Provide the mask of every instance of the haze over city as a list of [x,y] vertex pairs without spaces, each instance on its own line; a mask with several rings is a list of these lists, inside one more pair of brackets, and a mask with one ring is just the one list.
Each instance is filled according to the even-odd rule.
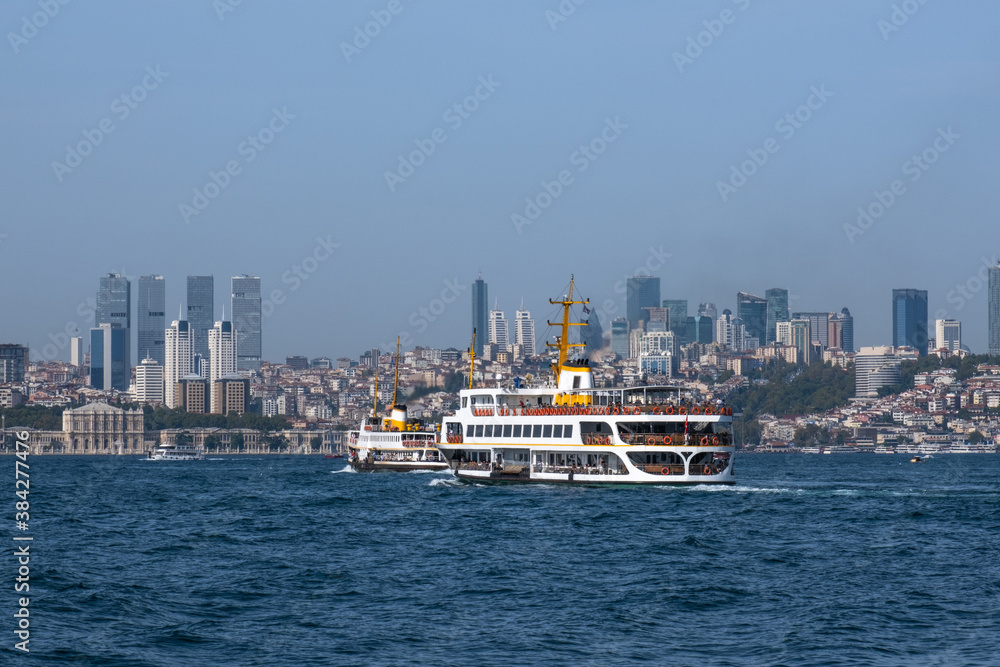
[[[261,276],[264,298],[278,290],[281,298],[263,324],[263,359],[351,355],[409,332],[414,344],[468,347],[471,285],[481,271],[499,305],[511,315],[522,300],[540,323],[572,272],[584,296],[625,313],[624,278],[649,272],[662,279],[662,296],[735,309],[736,292],[787,288],[792,311],[852,310],[856,346],[890,344],[892,288],[928,290],[930,317],[962,319],[964,342],[974,351],[986,350],[985,265],[996,266],[995,235],[998,54],[994,31],[1000,9],[995,3],[903,3],[847,1],[828,5],[756,1],[605,4],[595,2],[393,3],[278,5],[195,2],[156,7],[121,2],[61,5],[42,23],[37,2],[8,3],[0,11],[7,36],[2,183],[6,213],[0,226],[3,338],[39,350],[71,322],[90,328],[77,309],[96,293],[101,274],[164,275],[169,321],[183,301],[186,275],[215,275],[217,315],[229,300],[229,277],[246,273]],[[445,294],[456,296],[432,321],[419,313]]]

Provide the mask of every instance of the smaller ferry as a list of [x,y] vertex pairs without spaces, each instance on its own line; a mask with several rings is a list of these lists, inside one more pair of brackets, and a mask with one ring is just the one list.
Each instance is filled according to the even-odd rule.
[[152,460],[184,461],[191,460],[204,460],[204,454],[202,450],[192,445],[188,444],[165,443],[160,445],[156,450],[148,452],[147,459]]
[[409,419],[406,406],[397,403],[399,358],[398,341],[395,361],[396,371],[392,405],[388,409],[389,417],[378,417],[378,374],[376,369],[376,399],[372,414],[364,418],[359,428],[348,433],[348,461],[351,467],[358,471],[445,471],[450,467],[437,448],[438,430],[419,419]]

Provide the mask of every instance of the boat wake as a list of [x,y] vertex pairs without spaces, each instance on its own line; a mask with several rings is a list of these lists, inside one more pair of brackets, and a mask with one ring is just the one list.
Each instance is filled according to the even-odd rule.
[[331,474],[348,473],[355,473],[358,471],[354,470],[348,463],[343,469],[331,471]]
[[445,486],[449,487],[456,486],[463,486],[463,482],[452,476],[448,478],[438,478],[434,479],[429,482],[429,486],[433,487],[440,486]]

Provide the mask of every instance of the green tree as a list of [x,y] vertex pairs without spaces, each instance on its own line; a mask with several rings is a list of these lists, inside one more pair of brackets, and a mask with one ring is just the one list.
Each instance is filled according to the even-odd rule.
[[310,439],[310,443],[312,451],[315,452],[319,451],[321,449],[323,442],[322,437],[318,436],[314,436]]
[[177,435],[176,440],[176,445],[190,445],[192,440],[191,435],[187,433],[182,431]]
[[216,451],[220,449],[221,445],[221,441],[219,437],[214,434],[210,434],[204,439],[204,444],[206,451]]
[[979,444],[985,441],[985,437],[980,431],[976,430],[969,434],[968,439],[969,444]]
[[230,446],[232,450],[239,452],[244,450],[245,446],[245,439],[243,433],[238,432],[232,434],[230,440]]

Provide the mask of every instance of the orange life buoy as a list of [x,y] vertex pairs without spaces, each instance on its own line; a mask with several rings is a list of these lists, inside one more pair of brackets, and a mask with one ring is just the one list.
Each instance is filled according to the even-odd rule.
[[612,410],[612,414],[617,416],[618,415],[620,414],[620,410],[616,405]]
[[641,410],[640,407],[636,406],[635,408],[634,406],[633,413],[634,415],[638,415],[641,414]]
[[693,415],[700,415],[701,413],[701,408],[699,407],[693,407],[691,411],[692,416]]
[[709,440],[708,436],[703,436],[700,441],[701,445],[704,446],[709,444]]
[[666,475],[671,475],[670,470],[668,466],[664,466],[661,470],[661,474]]
[[712,444],[714,445],[718,445],[720,441],[718,437],[717,436],[713,436],[712,440]]
[[667,406],[664,410],[664,414],[668,415],[672,415],[674,414],[674,410],[673,406]]
[[647,436],[646,443],[648,445],[654,445],[656,441],[655,442],[655,438],[651,435]]
[[704,414],[708,416],[709,416],[713,415],[713,411],[711,407],[706,407],[704,410]]
[[611,436],[606,436],[605,439],[604,444],[609,445],[612,443],[612,439]]
[[608,406],[604,408],[604,414],[610,416],[612,413],[612,408],[609,406]]
[[687,408],[682,406],[678,410],[678,414],[681,415],[687,415]]
[[659,415],[661,412],[660,407],[656,406],[652,408],[651,413],[651,414],[655,415]]
[[711,470],[710,466],[706,465],[703,469],[703,475],[709,475],[711,474]]

